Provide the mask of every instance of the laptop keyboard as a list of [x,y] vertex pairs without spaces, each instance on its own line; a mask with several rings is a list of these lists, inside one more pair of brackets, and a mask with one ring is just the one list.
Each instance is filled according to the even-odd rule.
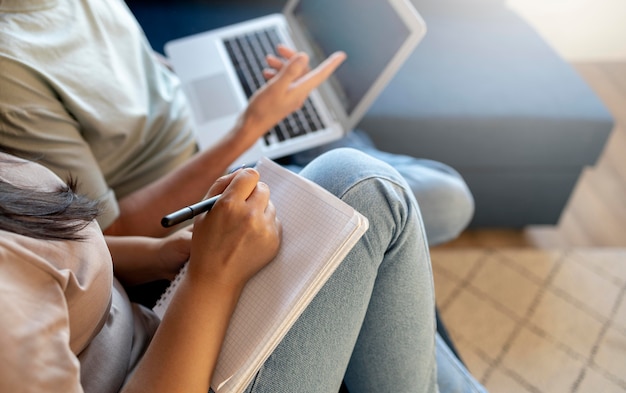
[[[266,67],[265,56],[271,53],[277,55],[275,48],[281,42],[275,29],[268,29],[257,32],[231,38],[224,40],[224,44],[231,60],[237,72],[238,77],[248,98],[266,82],[261,71]],[[308,97],[302,108],[290,115],[264,136],[265,145],[269,146],[274,143],[280,143],[296,137],[303,136],[325,128],[324,124],[309,98]]]

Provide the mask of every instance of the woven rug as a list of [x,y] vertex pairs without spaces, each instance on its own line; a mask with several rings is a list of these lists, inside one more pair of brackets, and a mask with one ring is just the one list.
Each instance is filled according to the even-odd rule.
[[546,392],[626,392],[626,249],[620,248],[549,250],[505,248],[481,249],[433,249],[432,256],[437,301],[443,319],[463,359],[472,373],[492,392]]

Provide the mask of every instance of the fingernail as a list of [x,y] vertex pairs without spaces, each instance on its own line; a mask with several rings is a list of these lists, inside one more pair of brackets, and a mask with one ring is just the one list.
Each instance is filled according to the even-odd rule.
[[299,64],[305,64],[308,60],[306,54],[305,54],[301,52],[297,54],[296,62]]
[[231,174],[238,171],[242,169],[250,168],[254,168],[256,166],[256,162],[254,163],[252,163],[244,164],[240,166],[233,169],[229,172],[227,173]]

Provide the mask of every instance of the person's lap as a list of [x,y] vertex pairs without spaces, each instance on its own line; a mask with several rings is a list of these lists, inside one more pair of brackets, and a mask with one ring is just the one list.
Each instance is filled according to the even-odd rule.
[[349,133],[343,138],[335,142],[292,155],[281,160],[281,163],[293,171],[298,172],[315,158],[326,152],[343,147],[349,147],[357,149],[390,165],[398,171],[406,181],[413,192],[419,204],[427,234],[429,245],[434,246],[454,239],[467,227],[474,213],[474,202],[471,192],[459,173],[451,167],[441,162],[385,152],[377,149],[364,131],[356,130]]
[[[378,381],[388,377],[386,386],[393,386],[396,392],[412,385],[411,391],[420,391],[415,386],[423,386],[425,392],[435,376],[441,392],[480,392],[482,388],[434,332],[434,293],[428,248],[419,218],[419,210],[414,216],[399,214],[390,223],[389,216],[394,216],[394,205],[401,205],[412,198],[406,191],[406,184],[394,170],[350,149],[334,151],[301,173],[364,212],[377,230],[370,232],[364,242],[351,253],[301,317],[262,369],[249,391],[258,392],[297,387],[298,391],[332,391],[341,381],[345,369],[348,386],[368,385],[368,377]],[[394,367],[404,368],[408,365],[415,366],[415,380],[403,381],[408,384],[403,388],[399,378],[394,377]],[[409,241],[387,256],[388,250],[381,250],[388,237]],[[392,325],[382,326],[394,321],[391,315],[402,315],[400,321],[406,325],[404,330]],[[392,326],[395,332],[386,339],[379,334],[381,330],[389,332]],[[374,370],[364,359],[375,360]],[[367,173],[374,167],[383,168],[380,172]],[[387,259],[379,266],[375,264],[378,258]],[[436,361],[437,376],[431,375]],[[378,368],[386,371],[377,376],[371,375],[379,372]],[[398,222],[406,222],[405,226],[398,228]],[[431,384],[430,391],[437,391]]]

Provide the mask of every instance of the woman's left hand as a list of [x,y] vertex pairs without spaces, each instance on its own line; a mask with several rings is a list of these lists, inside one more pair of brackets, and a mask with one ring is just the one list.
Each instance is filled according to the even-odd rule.
[[173,279],[184,263],[188,261],[190,255],[192,232],[192,226],[171,233],[168,237],[161,238],[138,236],[105,236],[112,258],[115,276],[123,283],[130,286],[163,279]]
[[172,280],[185,262],[187,262],[190,256],[192,233],[192,226],[189,226],[173,233],[166,237],[159,240],[157,252],[157,258],[163,278]]

